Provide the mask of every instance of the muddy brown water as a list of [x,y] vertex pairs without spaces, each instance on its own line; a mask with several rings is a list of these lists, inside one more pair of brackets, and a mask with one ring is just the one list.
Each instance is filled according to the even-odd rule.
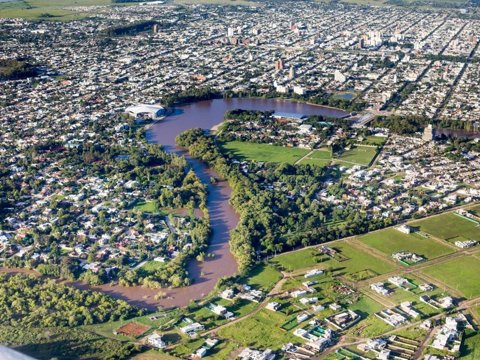
[[[213,231],[207,253],[215,255],[203,262],[192,260],[187,267],[193,282],[190,286],[173,289],[151,289],[140,287],[124,287],[117,285],[106,284],[101,286],[89,286],[79,282],[71,283],[77,288],[101,291],[115,298],[126,300],[131,304],[152,310],[156,310],[160,306],[164,308],[170,308],[186,306],[193,300],[198,300],[204,297],[210,292],[221,277],[233,275],[237,272],[237,264],[229,248],[229,232],[237,226],[239,218],[229,203],[232,190],[226,181],[221,181],[214,185],[210,184],[209,180],[211,176],[218,178],[217,174],[203,163],[190,157],[181,149],[175,146],[175,137],[186,130],[193,128],[210,129],[222,122],[226,111],[236,109],[271,111],[308,115],[320,115],[332,117],[343,117],[349,115],[344,111],[336,109],[284,100],[270,99],[237,98],[233,99],[218,99],[193,103],[175,109],[171,115],[151,127],[147,132],[148,141],[162,145],[166,151],[173,152],[186,156],[189,163],[198,176],[208,187],[208,197],[207,206],[209,210],[211,225]],[[154,300],[155,295],[161,291],[165,294],[164,299]]]

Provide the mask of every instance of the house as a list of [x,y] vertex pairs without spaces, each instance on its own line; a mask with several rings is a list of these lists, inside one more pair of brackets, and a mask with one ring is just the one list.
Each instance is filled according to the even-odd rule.
[[166,343],[163,340],[161,335],[157,333],[153,333],[147,337],[147,344],[151,345],[153,347],[160,349],[162,349],[166,347]]
[[271,302],[267,304],[266,309],[273,311],[276,311],[280,309],[281,306],[282,305],[276,302]]
[[395,228],[399,231],[405,234],[410,234],[412,231],[411,227],[405,224],[401,225]]

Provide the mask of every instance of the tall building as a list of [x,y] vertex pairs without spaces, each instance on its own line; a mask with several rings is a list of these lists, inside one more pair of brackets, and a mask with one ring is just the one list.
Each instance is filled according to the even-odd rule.
[[227,30],[227,36],[229,37],[233,37],[235,32],[234,29],[235,28],[229,27]]
[[295,69],[293,65],[291,65],[289,71],[289,79],[292,80],[294,79],[296,75],[295,73]]
[[281,59],[279,59],[275,61],[275,70],[278,71],[283,70],[284,68],[284,61]]
[[153,33],[158,33],[159,31],[159,26],[158,24],[154,24],[153,27]]
[[337,83],[338,82],[342,83],[346,81],[346,76],[338,70],[336,70],[334,74],[334,79]]
[[433,128],[432,124],[429,124],[424,130],[422,138],[425,141],[429,142],[433,140],[435,136],[435,131]]

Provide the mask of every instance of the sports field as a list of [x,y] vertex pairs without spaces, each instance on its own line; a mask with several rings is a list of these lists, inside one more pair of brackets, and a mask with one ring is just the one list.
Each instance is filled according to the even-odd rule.
[[357,146],[353,148],[344,152],[340,157],[335,159],[337,162],[342,163],[344,162],[358,165],[367,166],[371,163],[377,153],[376,147],[368,146]]
[[465,256],[460,259],[454,259],[426,268],[422,272],[444,283],[451,288],[456,290],[463,294],[466,298],[470,299],[475,297],[480,296],[480,282],[477,275],[480,274],[480,260],[471,256]]
[[329,149],[318,149],[320,150],[315,150],[306,157],[299,162],[299,164],[307,164],[319,166],[328,166],[331,162],[331,153]]
[[428,233],[436,237],[446,240],[451,241],[471,239],[480,240],[480,227],[473,222],[465,219],[453,213],[447,213],[442,215],[431,217],[427,219],[413,223],[412,226],[419,227],[421,231]]
[[394,253],[402,251],[409,251],[425,257],[431,259],[454,252],[455,250],[432,239],[424,238],[419,235],[413,234],[409,235],[401,232],[393,228],[389,228],[381,231],[373,232],[359,238],[363,243],[382,252],[389,256]]
[[232,141],[221,144],[221,147],[223,151],[242,161],[251,161],[272,162],[293,164],[308,153],[308,149],[293,148],[264,144],[259,144],[250,142]]

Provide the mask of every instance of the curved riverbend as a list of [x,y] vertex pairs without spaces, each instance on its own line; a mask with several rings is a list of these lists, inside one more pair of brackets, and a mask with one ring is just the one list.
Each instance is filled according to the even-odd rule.
[[[151,289],[138,286],[134,287],[124,287],[117,285],[106,284],[101,286],[89,286],[80,282],[70,283],[80,289],[87,289],[101,291],[113,297],[126,300],[131,304],[154,310],[158,307],[169,308],[186,306],[193,300],[204,298],[214,287],[217,282],[221,277],[233,275],[237,272],[237,264],[229,249],[229,234],[237,225],[239,218],[229,203],[232,190],[226,181],[221,181],[214,185],[210,184],[209,180],[211,176],[218,178],[217,174],[203,163],[190,157],[181,149],[175,146],[175,137],[186,130],[193,128],[210,129],[222,122],[226,111],[237,109],[286,112],[307,115],[320,115],[332,117],[343,117],[349,114],[341,110],[308,104],[276,99],[236,98],[232,99],[218,99],[198,102],[179,107],[169,116],[152,126],[147,132],[148,141],[162,145],[166,151],[173,152],[186,156],[190,165],[202,182],[208,185],[208,193],[207,206],[209,210],[211,226],[213,231],[207,252],[215,256],[202,262],[192,260],[187,267],[193,282],[190,286],[173,289]],[[161,291],[166,295],[163,299],[155,300],[155,296]]]

